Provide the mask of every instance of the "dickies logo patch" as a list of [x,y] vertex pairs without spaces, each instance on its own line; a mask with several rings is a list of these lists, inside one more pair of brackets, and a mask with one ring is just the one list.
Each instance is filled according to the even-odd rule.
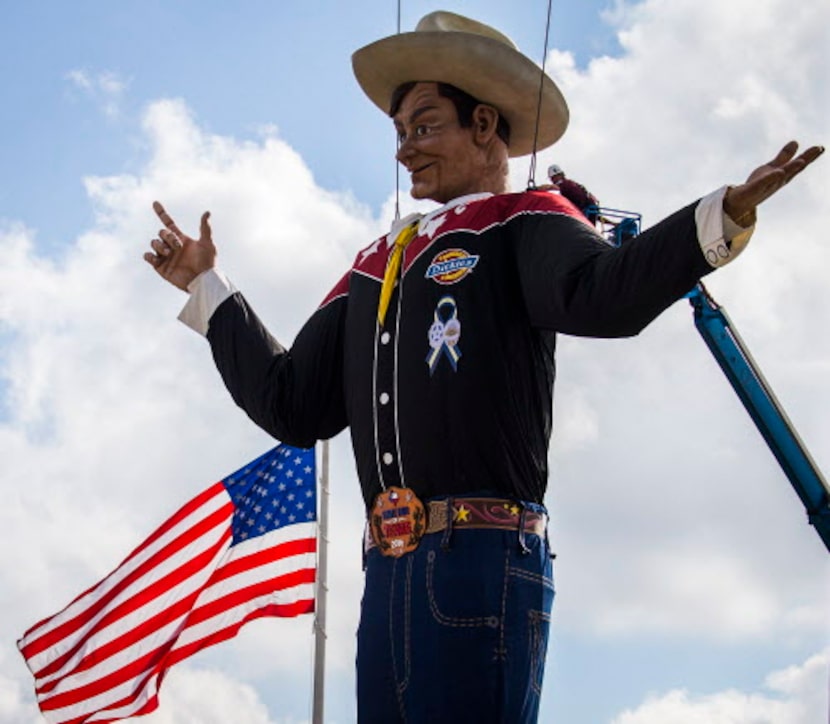
[[425,277],[443,285],[448,285],[457,283],[472,271],[479,261],[480,256],[470,254],[463,249],[453,248],[441,252],[434,257],[426,272]]

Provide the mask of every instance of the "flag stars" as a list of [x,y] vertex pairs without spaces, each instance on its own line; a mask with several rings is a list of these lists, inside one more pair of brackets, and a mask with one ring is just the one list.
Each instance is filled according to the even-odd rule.
[[223,481],[235,508],[232,529],[235,541],[249,540],[290,524],[316,520],[314,466],[314,453],[282,446],[262,457],[243,472],[238,472]]

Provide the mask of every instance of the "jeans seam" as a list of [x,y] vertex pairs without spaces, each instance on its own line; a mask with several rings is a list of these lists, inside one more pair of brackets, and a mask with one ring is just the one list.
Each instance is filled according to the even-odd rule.
[[517,568],[509,568],[508,573],[510,575],[516,576],[547,587],[553,590],[554,586],[552,579],[546,576],[521,569]]
[[433,617],[439,624],[453,627],[464,628],[487,626],[493,628],[499,625],[498,617],[494,616],[468,617],[450,617],[445,615],[439,610],[435,599],[433,583],[433,573],[435,557],[435,551],[430,551],[428,555],[427,566],[427,588],[431,613]]
[[404,632],[404,660],[405,668],[403,681],[400,683],[399,688],[402,694],[408,687],[411,668],[410,625],[411,619],[411,588],[413,561],[413,556],[407,557],[407,571],[405,589],[405,609]]
[[395,581],[399,559],[395,559],[392,563],[392,568],[390,580],[389,611],[388,618],[390,651],[395,685],[395,691],[402,723],[406,721],[406,712],[401,687],[398,683],[398,670],[395,652],[394,621],[393,616]]
[[541,657],[541,639],[540,624],[541,620],[550,623],[551,617],[548,613],[532,610],[528,610],[529,624],[530,672],[530,686],[537,696],[541,696],[541,685],[539,682],[539,664]]
[[503,586],[501,606],[499,645],[495,653],[497,660],[505,661],[507,657],[507,653],[504,642],[505,634],[506,611],[508,590],[508,573],[510,569],[510,555],[509,551],[505,551],[505,560],[503,580]]

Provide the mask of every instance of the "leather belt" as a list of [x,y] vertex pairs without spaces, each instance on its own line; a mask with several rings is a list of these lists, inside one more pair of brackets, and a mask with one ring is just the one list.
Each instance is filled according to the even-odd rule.
[[[427,501],[426,509],[427,519],[426,535],[437,533],[446,530],[450,522],[454,531],[480,529],[497,529],[517,532],[522,522],[525,533],[544,535],[549,517],[544,513],[523,508],[521,504],[513,500],[483,497],[453,497],[444,499]],[[371,550],[376,544],[368,534],[365,538],[365,551]]]

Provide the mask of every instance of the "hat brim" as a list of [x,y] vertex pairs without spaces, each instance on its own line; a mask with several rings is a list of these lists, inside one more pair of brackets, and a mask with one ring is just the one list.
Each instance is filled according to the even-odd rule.
[[[392,92],[405,82],[444,82],[459,88],[484,103],[494,106],[509,122],[511,133],[508,152],[511,157],[521,156],[550,146],[562,136],[568,126],[569,112],[565,100],[557,86],[538,66],[516,50],[494,39],[471,33],[451,31],[417,31],[387,37],[357,50],[352,57],[353,71],[363,91],[385,113],[389,114]],[[537,113],[539,118],[538,133],[536,129]]]

